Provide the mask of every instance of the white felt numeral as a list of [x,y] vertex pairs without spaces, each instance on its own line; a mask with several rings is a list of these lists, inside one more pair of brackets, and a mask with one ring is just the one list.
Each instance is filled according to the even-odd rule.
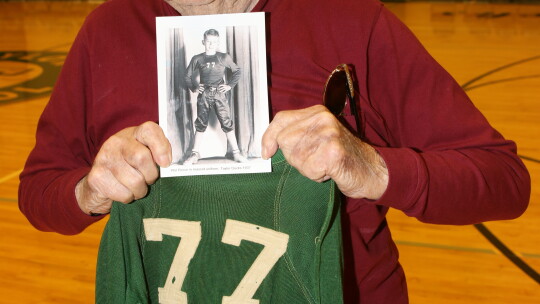
[[223,296],[222,304],[256,304],[260,302],[252,298],[264,279],[282,255],[286,252],[289,236],[286,234],[266,228],[243,222],[232,220],[227,220],[222,242],[239,247],[242,240],[246,240],[264,245],[263,249],[243,278],[231,296]]
[[163,234],[181,238],[172,262],[164,287],[158,288],[159,299],[159,303],[164,304],[174,303],[187,304],[187,294],[181,290],[188,268],[189,264],[195,253],[202,237],[201,232],[201,227],[200,222],[196,222],[159,218],[154,219],[143,219],[143,222],[147,240],[152,241],[162,241]]
[[[222,304],[258,304],[259,300],[253,299],[255,293],[272,268],[286,251],[289,238],[286,234],[252,224],[233,220],[227,220],[221,242],[239,247],[242,240],[248,241],[260,244],[264,247],[236,288],[230,296],[223,296]],[[162,241],[163,235],[168,235],[181,238],[170,268],[164,287],[158,287],[159,303],[164,304],[174,303],[187,304],[187,293],[180,291],[187,273],[189,264],[195,253],[202,237],[200,222],[158,218],[152,219],[143,219],[144,228],[147,240],[152,241]]]

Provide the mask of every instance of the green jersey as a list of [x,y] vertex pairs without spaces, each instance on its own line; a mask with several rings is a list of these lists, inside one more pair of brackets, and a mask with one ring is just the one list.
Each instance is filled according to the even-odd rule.
[[341,229],[339,207],[339,194],[334,182],[316,183],[302,176],[286,162],[280,152],[272,159],[273,173],[162,178],[151,186],[147,197],[127,205],[115,203],[101,241],[97,270],[96,303],[232,303],[236,304],[275,303],[342,303],[342,272]]

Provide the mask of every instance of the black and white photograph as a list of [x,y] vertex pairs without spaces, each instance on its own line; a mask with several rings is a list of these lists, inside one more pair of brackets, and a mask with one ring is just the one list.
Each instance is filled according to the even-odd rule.
[[271,171],[271,161],[261,159],[261,142],[262,136],[269,123],[269,115],[266,72],[266,55],[264,13],[245,13],[239,14],[169,17],[157,17],[156,22],[158,77],[159,123],[172,146],[172,165],[161,169],[161,177],[199,175],[267,172]]

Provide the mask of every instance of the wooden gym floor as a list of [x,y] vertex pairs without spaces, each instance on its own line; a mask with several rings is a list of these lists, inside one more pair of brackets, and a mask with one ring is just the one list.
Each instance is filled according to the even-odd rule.
[[[389,222],[401,254],[401,261],[407,274],[411,303],[522,303],[540,303],[540,284],[534,280],[535,270],[540,270],[540,4],[497,4],[486,2],[408,2],[387,4],[415,33],[431,53],[467,90],[474,102],[501,133],[517,142],[519,151],[532,176],[533,188],[529,210],[518,220],[485,223],[485,227],[514,253],[529,269],[529,275],[514,264],[472,226],[444,226],[423,224],[396,211],[390,211]],[[100,2],[0,2],[0,303],[94,303],[95,264],[100,235],[106,221],[96,224],[79,235],[70,237],[36,231],[19,212],[17,205],[18,175],[33,144],[37,120],[46,103],[58,69],[84,18]]]

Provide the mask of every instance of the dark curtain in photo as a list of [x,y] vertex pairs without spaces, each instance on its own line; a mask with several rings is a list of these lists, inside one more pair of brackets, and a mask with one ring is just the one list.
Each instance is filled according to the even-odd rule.
[[184,77],[187,68],[184,42],[182,29],[175,28],[171,30],[170,48],[170,52],[169,56],[170,64],[167,64],[168,86],[168,107],[167,116],[168,137],[173,148],[173,162],[182,162],[191,150],[193,141],[194,134],[191,105],[189,99],[189,92],[184,83]]
[[[258,74],[258,66],[257,35],[256,28],[252,28],[248,26],[229,26],[226,33],[228,52],[240,68],[242,72],[240,81],[236,87],[231,92],[230,104],[231,112],[231,116],[234,120],[236,135],[241,152],[248,157],[260,157],[260,142],[255,141],[254,110],[255,96],[259,96],[259,88],[257,80]],[[230,147],[228,147],[228,153],[230,153]]]

